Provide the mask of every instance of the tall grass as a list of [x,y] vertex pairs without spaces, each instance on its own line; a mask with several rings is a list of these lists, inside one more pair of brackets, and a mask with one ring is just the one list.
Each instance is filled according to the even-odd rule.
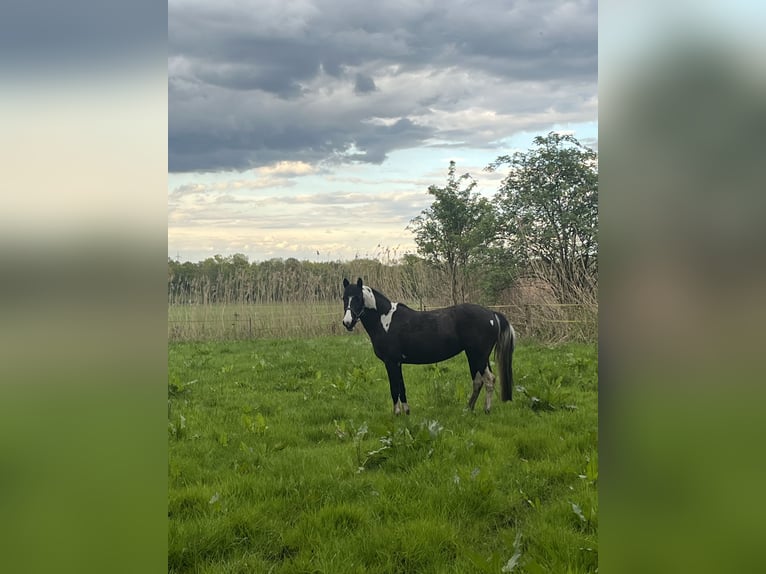
[[369,284],[396,299],[418,302],[425,299],[448,300],[448,292],[438,270],[417,259],[409,259],[407,264],[368,259],[359,259],[349,262],[331,262],[317,263],[292,259],[274,260],[251,264],[242,256],[222,257],[218,256],[199,263],[183,263],[168,260],[168,305],[247,304],[272,304],[286,302],[328,302],[340,298],[342,279],[361,277]]
[[197,340],[228,340],[295,337],[340,334],[342,327],[339,317],[341,305],[340,301],[336,303],[291,303],[251,305],[243,304],[183,305],[170,306],[168,317],[168,338],[172,341]]
[[[333,335],[342,334],[342,302],[251,304],[173,305],[168,308],[168,341],[234,340]],[[529,295],[525,298],[512,299],[517,303],[489,306],[506,315],[520,337],[550,343],[595,341],[597,337],[597,305],[577,305],[540,301],[537,295]],[[416,309],[431,309],[443,306],[437,302],[421,301],[403,301]],[[364,335],[363,329],[357,329],[354,334]]]
[[[367,259],[343,263],[318,263],[277,260],[254,264],[236,257],[211,259],[199,264],[169,262],[168,295],[168,339],[172,341],[256,339],[266,337],[318,336],[336,334],[341,331],[341,282],[343,277],[362,277],[365,283],[384,293],[393,300],[403,302],[415,309],[434,309],[451,304],[449,284],[439,270],[418,259],[396,264]],[[494,300],[484,301],[479,291],[472,292],[471,301],[487,305],[505,314],[520,336],[550,343],[569,341],[592,341],[596,339],[598,307],[595,288],[569,290],[566,297],[559,292],[549,270],[534,267],[529,275],[519,279]]]

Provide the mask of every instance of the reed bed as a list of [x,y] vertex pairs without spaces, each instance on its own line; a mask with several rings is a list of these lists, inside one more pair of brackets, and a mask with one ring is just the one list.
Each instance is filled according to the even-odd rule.
[[[365,283],[383,292],[390,298],[420,310],[440,308],[451,304],[449,282],[443,272],[414,257],[397,264],[364,258],[348,262],[301,262],[294,259],[249,263],[245,256],[217,257],[198,263],[168,261],[168,341],[239,340],[273,338],[315,337],[342,333],[341,279],[362,277]],[[476,285],[466,295],[466,300],[479,303],[504,313],[521,337],[548,343],[596,341],[598,328],[597,285],[563,296],[549,270],[539,268],[525,277],[518,278],[505,291],[489,296]]]
[[[269,338],[298,338],[342,334],[345,330],[341,323],[343,313],[341,301],[325,302],[266,304],[252,304],[170,305],[168,317],[168,341],[247,340]],[[596,340],[598,331],[598,305],[523,302],[506,305],[490,305],[489,307],[506,315],[520,337],[542,342],[555,343],[570,341],[587,342]],[[411,302],[405,302],[414,309],[431,309],[445,306],[443,302]],[[355,329],[354,334],[363,334],[363,329]]]

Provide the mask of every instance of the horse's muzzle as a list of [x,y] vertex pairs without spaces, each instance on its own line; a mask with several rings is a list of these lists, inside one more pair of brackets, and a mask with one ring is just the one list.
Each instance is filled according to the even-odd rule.
[[349,307],[345,312],[342,322],[344,326],[348,331],[352,331],[359,318],[359,317],[352,312]]

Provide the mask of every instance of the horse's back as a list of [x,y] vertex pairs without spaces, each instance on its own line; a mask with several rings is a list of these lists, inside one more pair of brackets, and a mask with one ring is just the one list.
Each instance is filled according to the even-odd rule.
[[401,320],[396,331],[400,341],[403,363],[424,364],[445,360],[465,351],[488,352],[496,341],[499,331],[495,314],[490,310],[476,304],[465,303],[453,306],[429,311],[415,311],[407,307],[405,312],[400,315]]
[[440,309],[428,311],[416,311],[405,306],[401,308],[397,308],[397,313],[401,311],[398,322],[394,323],[395,329],[392,324],[392,333],[395,337],[402,355],[402,362],[414,364],[428,364],[448,359],[464,350],[455,316],[446,309]]
[[488,319],[493,317],[494,312],[480,305],[472,303],[462,303],[447,309],[454,309],[456,313],[468,320],[472,321],[486,318]]

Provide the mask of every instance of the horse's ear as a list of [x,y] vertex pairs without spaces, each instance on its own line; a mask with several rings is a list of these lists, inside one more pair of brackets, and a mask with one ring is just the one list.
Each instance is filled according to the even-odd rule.
[[347,278],[344,278],[343,280],[343,284],[344,288],[348,287],[349,283],[350,284]]
[[361,276],[360,278],[358,278],[357,284],[358,288],[360,288],[361,289],[363,284]]

